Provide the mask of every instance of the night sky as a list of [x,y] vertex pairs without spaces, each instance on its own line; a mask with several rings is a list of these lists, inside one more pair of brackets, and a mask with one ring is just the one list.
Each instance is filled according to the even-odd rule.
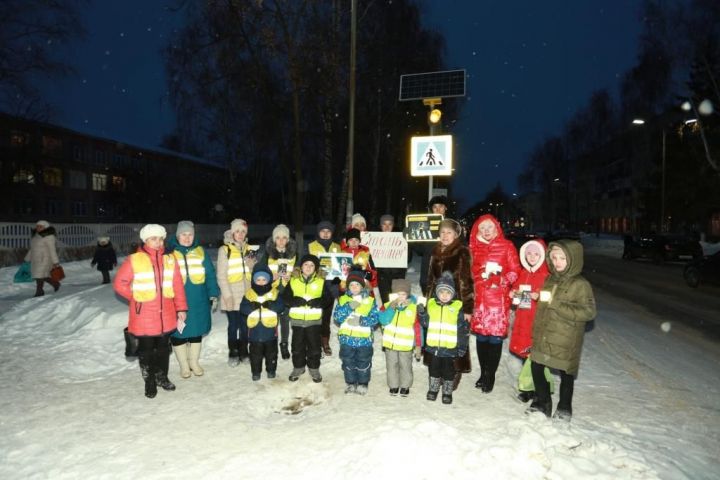
[[[424,0],[426,25],[444,34],[447,44],[447,68],[464,68],[468,71],[467,96],[454,130],[458,178],[454,180],[455,194],[462,208],[480,200],[499,180],[508,194],[515,191],[517,178],[531,151],[546,135],[559,134],[564,122],[579,108],[585,105],[594,89],[607,88],[616,93],[621,75],[634,65],[640,28],[639,10],[640,0]],[[167,0],[96,1],[86,11],[87,40],[75,44],[68,55],[78,70],[77,76],[48,84],[44,90],[51,102],[58,106],[57,123],[73,129],[145,147],[155,147],[173,127],[173,113],[167,102],[163,64],[160,53],[172,31],[182,25],[183,15],[166,10]]]

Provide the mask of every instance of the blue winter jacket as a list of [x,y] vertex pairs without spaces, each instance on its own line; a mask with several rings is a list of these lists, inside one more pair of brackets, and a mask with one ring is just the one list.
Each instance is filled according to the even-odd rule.
[[[373,335],[371,330],[370,337],[366,338],[353,337],[346,335],[339,335],[339,344],[353,347],[373,347]],[[372,328],[379,324],[379,312],[376,303],[373,302],[373,306],[367,316],[360,316],[359,325]],[[354,313],[349,302],[342,305],[338,304],[335,309],[334,314],[334,321],[338,326],[345,322],[349,315]],[[369,296],[367,290],[363,290],[361,295],[365,298]],[[342,294],[352,297],[349,292]]]
[[[273,340],[277,340],[277,326],[270,328],[263,325],[262,322],[258,322],[258,324],[252,328],[248,328],[248,342],[265,342]],[[241,302],[239,311],[241,316],[240,321],[243,322],[247,322],[248,315],[258,308],[252,305],[246,296],[244,296]],[[277,299],[268,303],[267,307],[278,314],[278,325],[280,321],[280,314],[286,308],[279,294]]]

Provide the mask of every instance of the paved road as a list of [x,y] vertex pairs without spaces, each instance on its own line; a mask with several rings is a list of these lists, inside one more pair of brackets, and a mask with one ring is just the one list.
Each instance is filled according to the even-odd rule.
[[603,290],[615,296],[629,300],[668,321],[678,321],[702,331],[720,340],[720,287],[702,286],[696,289],[691,288],[686,285],[682,276],[684,263],[680,262],[660,264],[639,260],[628,261],[604,256],[586,255],[584,273],[594,288]]

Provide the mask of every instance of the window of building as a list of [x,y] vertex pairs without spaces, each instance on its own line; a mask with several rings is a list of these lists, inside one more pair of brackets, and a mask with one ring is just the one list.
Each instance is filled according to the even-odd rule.
[[60,200],[53,198],[46,198],[45,203],[45,214],[50,215],[58,215],[62,213],[62,203]]
[[95,164],[99,166],[105,166],[106,156],[105,152],[103,151],[96,151],[95,154]]
[[107,175],[96,173],[92,173],[92,189],[95,191],[107,191]]
[[13,183],[35,184],[35,179],[33,171],[21,169],[16,171],[13,176]]
[[52,167],[43,167],[43,184],[50,186],[55,186],[59,187],[62,186],[62,171],[60,168]]
[[13,213],[18,214],[30,214],[34,213],[33,210],[33,198],[15,198],[13,202]]
[[25,146],[29,144],[29,134],[19,131],[15,130],[11,131],[10,142],[11,145],[16,147]]
[[78,161],[82,161],[82,149],[81,147],[76,145],[76,146],[73,147],[73,156],[74,160]]
[[84,201],[77,200],[79,201],[73,201],[72,204],[72,215],[75,216],[87,216],[87,203]]
[[118,176],[112,176],[112,187],[113,191],[122,192],[126,191],[126,180],[124,177]]
[[69,175],[69,181],[71,189],[72,188],[85,190],[87,187],[87,176],[85,172],[81,171],[74,170],[70,170]]
[[95,215],[98,217],[113,217],[113,208],[112,204],[104,202],[96,202],[95,207]]
[[59,155],[62,151],[62,141],[57,138],[49,136],[42,136],[42,153],[48,155]]

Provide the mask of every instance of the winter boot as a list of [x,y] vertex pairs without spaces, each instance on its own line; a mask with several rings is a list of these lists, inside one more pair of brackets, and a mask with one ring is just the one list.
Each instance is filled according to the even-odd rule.
[[442,386],[442,404],[451,404],[453,400],[452,398],[453,386],[453,381],[444,380]]
[[195,343],[188,343],[188,355],[189,367],[193,374],[197,376],[201,376],[204,374],[204,370],[199,364],[199,359],[201,351],[202,344],[199,342]]
[[144,379],[145,391],[145,396],[149,398],[154,398],[157,393],[157,388],[156,384],[154,368],[149,358],[143,357],[139,357],[139,364],[142,378]]
[[389,394],[392,396],[397,396],[399,392],[399,388],[390,388],[389,390]]
[[475,388],[481,389],[481,390],[485,388],[487,380],[487,343],[477,343],[477,353],[481,374],[481,375],[475,384]]
[[552,400],[549,385],[545,377],[543,365],[533,362],[531,365],[531,369],[535,390],[535,397],[528,409],[528,412],[541,412],[549,418],[552,412]]
[[286,360],[290,358],[290,353],[288,349],[288,343],[286,342],[281,342],[280,345],[281,356],[283,360]]
[[500,361],[502,350],[502,342],[497,344],[488,344],[486,363],[487,373],[485,382],[481,389],[483,393],[489,393],[493,391],[495,380],[495,375]]
[[355,393],[356,393],[363,396],[367,394],[368,390],[368,384],[358,384]]
[[237,367],[240,362],[240,342],[236,340],[228,340],[228,365],[231,367]]
[[44,296],[44,292],[43,288],[44,280],[40,279],[36,279],[36,291],[33,297],[37,297]]
[[319,369],[314,369],[310,368],[309,371],[311,378],[314,383],[318,383],[322,382],[322,377],[320,373]]
[[238,341],[239,361],[244,362],[249,359],[248,345],[247,341],[240,340],[242,341]]
[[305,372],[305,367],[301,367],[303,368],[294,368],[291,373],[289,377],[289,381],[294,382],[298,380],[300,376],[302,376]]
[[189,344],[185,343],[180,345],[175,345],[173,350],[180,367],[181,378],[186,379],[190,377],[191,375],[190,369],[188,361],[188,345]]
[[400,388],[400,390],[399,392],[401,397],[407,397],[409,394],[410,389],[408,388]]
[[572,400],[574,388],[574,377],[563,373],[561,376],[560,392],[560,396],[556,411],[552,417],[569,422],[572,416]]
[[521,402],[526,403],[534,399],[535,395],[535,391],[519,391],[517,397]]
[[442,381],[441,377],[429,377],[429,389],[425,398],[430,401],[434,401],[436,400],[441,387]]
[[128,331],[128,327],[124,327],[125,351],[125,356],[127,361],[134,361],[138,354],[138,339],[132,334]]
[[325,336],[321,337],[321,342],[323,354],[326,356],[331,356],[332,354],[332,350],[330,346],[329,345],[329,337],[323,337]]
[[159,385],[163,390],[170,391],[174,391],[177,387],[168,379],[169,359],[169,355],[165,353],[161,353],[157,352],[155,356],[156,362],[155,378],[158,387]]
[[355,384],[347,383],[344,392],[346,394],[355,393],[357,389],[357,384]]
[[53,288],[55,292],[57,292],[61,286],[59,281],[53,280],[52,278],[48,278],[44,280],[47,281]]

